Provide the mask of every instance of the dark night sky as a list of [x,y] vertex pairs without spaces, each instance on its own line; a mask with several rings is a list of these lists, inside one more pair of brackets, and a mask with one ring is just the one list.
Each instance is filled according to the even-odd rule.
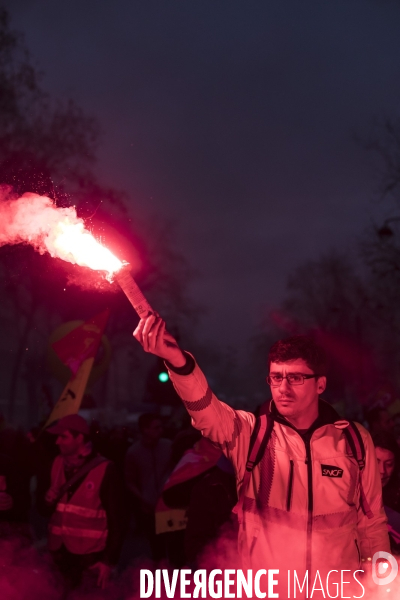
[[254,332],[266,310],[282,300],[287,274],[299,264],[333,248],[345,251],[378,212],[373,201],[375,183],[369,154],[353,141],[353,131],[367,131],[374,115],[385,114],[398,117],[400,92],[400,2],[379,0],[277,0],[248,1],[220,0],[177,1],[87,0],[12,0],[4,3],[10,10],[13,27],[24,32],[35,62],[44,73],[43,86],[56,97],[71,96],[90,114],[99,118],[103,132],[97,168],[103,182],[129,191],[133,211],[171,217],[177,224],[177,243],[199,275],[190,292],[209,309],[202,327],[208,339],[239,344]]

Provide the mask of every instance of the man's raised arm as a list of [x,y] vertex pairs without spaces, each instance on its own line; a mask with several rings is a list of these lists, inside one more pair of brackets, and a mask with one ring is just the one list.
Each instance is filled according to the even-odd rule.
[[237,472],[237,478],[239,482],[243,478],[251,433],[256,419],[253,414],[243,411],[236,411],[224,403],[219,401],[212,392],[204,375],[191,355],[181,350],[175,339],[166,330],[165,322],[157,315],[151,315],[141,320],[133,334],[145,351],[153,354],[165,360],[174,386],[192,418],[192,425],[201,431],[204,436],[220,446],[222,450],[231,460]]

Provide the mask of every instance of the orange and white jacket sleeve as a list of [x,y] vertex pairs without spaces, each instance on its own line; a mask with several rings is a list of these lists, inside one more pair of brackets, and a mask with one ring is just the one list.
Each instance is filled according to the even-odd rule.
[[218,446],[231,461],[235,468],[238,482],[242,480],[244,474],[251,434],[254,428],[255,418],[253,414],[248,412],[235,410],[225,403],[218,400],[209,386],[205,376],[196,363],[193,371],[185,375],[181,375],[170,369],[169,371],[172,382],[178,394],[181,398],[192,419],[192,426],[201,431],[202,435]]

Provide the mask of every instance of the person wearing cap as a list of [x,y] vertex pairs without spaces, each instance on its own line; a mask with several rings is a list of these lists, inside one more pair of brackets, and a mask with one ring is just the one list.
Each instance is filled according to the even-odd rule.
[[57,437],[56,443],[60,452],[53,462],[51,474],[51,485],[44,498],[54,511],[50,519],[48,544],[55,561],[70,587],[76,587],[81,583],[83,574],[96,574],[96,584],[104,589],[107,584],[112,567],[117,564],[123,541],[125,525],[125,502],[122,485],[113,463],[93,451],[90,439],[90,431],[85,419],[74,413],[61,419],[46,430]]

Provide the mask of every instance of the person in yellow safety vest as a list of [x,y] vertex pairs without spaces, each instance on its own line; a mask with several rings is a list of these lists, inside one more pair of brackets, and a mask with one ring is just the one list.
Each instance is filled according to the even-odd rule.
[[46,502],[53,510],[49,525],[48,545],[56,563],[69,586],[73,588],[80,584],[84,573],[96,574],[96,584],[103,589],[107,586],[112,567],[117,564],[123,541],[126,522],[125,501],[122,484],[113,463],[93,451],[90,439],[90,431],[86,421],[80,416],[75,414],[66,416],[46,430],[57,437],[56,443],[59,447],[60,453],[53,462],[51,473],[51,486],[45,497]]

